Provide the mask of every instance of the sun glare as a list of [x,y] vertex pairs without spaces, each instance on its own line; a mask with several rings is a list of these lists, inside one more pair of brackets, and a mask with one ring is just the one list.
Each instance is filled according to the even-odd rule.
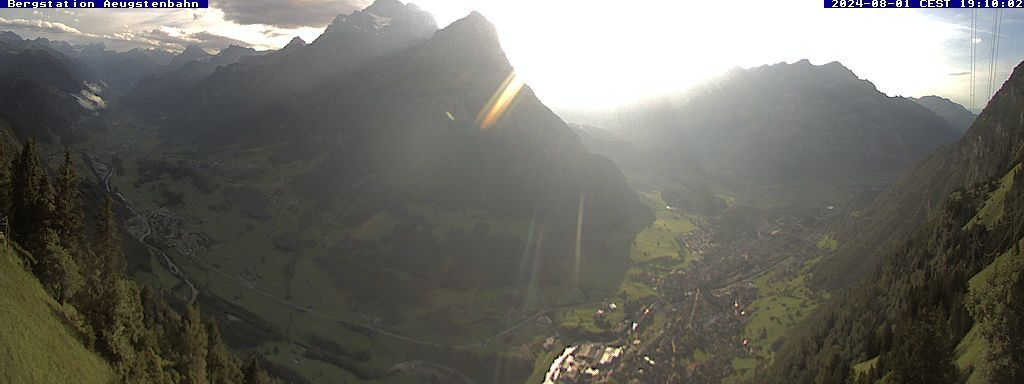
[[[416,3],[434,14],[442,27],[476,8],[497,26],[503,46],[518,73],[545,102],[561,108],[599,109],[685,89],[736,66],[746,67],[809,58],[815,65],[839,60],[863,78],[871,79],[883,91],[892,95],[963,94],[966,86],[947,74],[964,70],[953,67],[949,53],[970,52],[965,43],[970,30],[917,12],[858,11],[846,12],[822,8],[819,2],[808,1],[781,9],[774,2],[747,2],[728,10],[714,4],[668,1],[640,0],[626,4],[618,2],[570,0],[553,2],[533,0],[513,1],[422,0]],[[964,39],[964,47],[953,44]]]

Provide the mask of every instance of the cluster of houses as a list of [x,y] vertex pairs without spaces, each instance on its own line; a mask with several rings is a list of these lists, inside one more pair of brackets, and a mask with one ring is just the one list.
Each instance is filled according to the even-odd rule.
[[567,347],[559,357],[555,360],[545,376],[543,384],[595,382],[607,377],[612,373],[609,367],[622,353],[622,348],[593,343],[585,344]]

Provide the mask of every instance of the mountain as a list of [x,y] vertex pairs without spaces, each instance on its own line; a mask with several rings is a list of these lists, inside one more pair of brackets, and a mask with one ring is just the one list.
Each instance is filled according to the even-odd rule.
[[15,33],[11,31],[0,31],[0,41],[11,42],[17,43],[23,40],[20,36]]
[[83,134],[77,128],[91,111],[104,108],[106,103],[99,94],[103,91],[99,79],[81,62],[68,57],[45,44],[21,39],[9,32],[0,43],[0,117],[10,123],[16,135],[23,139],[34,136],[45,142],[62,142],[69,143],[81,140]]
[[104,43],[97,43],[82,45],[72,45],[62,41],[53,41],[40,38],[35,40],[40,43],[46,44],[68,56],[84,63],[95,73],[104,86],[114,93],[122,93],[133,87],[138,80],[162,70],[173,59],[173,54],[167,51],[156,49],[144,49],[138,48],[125,52],[120,52],[106,49]]
[[130,101],[135,107],[178,119],[177,126],[201,130],[213,127],[276,124],[276,116],[266,116],[265,113],[289,112],[287,108],[299,97],[316,89],[343,79],[355,71],[383,58],[418,44],[432,35],[438,29],[433,16],[412,4],[403,4],[395,0],[378,0],[365,9],[337,17],[317,40],[305,46],[294,45],[263,57],[219,69],[180,97],[162,99],[158,102]]
[[925,96],[920,98],[909,98],[927,108],[941,117],[949,123],[953,127],[962,132],[966,132],[978,116],[967,110],[965,107],[950,100],[939,96]]
[[[290,134],[328,135],[348,150],[335,152],[349,158],[335,160],[348,163],[365,162],[364,157],[379,164],[359,164],[373,170],[375,180],[388,186],[382,190],[401,191],[438,197],[463,206],[480,205],[499,212],[531,212],[542,199],[550,199],[551,209],[569,208],[574,213],[582,186],[599,187],[589,198],[596,204],[609,196],[601,196],[599,183],[606,183],[613,193],[628,196],[630,192],[621,175],[609,160],[586,153],[581,141],[565,123],[539,101],[528,86],[524,86],[502,120],[491,127],[481,127],[477,117],[486,106],[486,102],[514,71],[502,52],[493,27],[478,12],[454,23],[423,43],[354,74],[325,92],[303,100],[308,106],[297,114],[311,117],[289,129]],[[610,206],[600,212],[615,215],[617,210]]]
[[214,56],[200,47],[193,45],[188,45],[183,51],[173,57],[163,70],[168,71],[173,71],[193,61],[201,61],[209,59]]
[[950,193],[1003,175],[1018,162],[1024,149],[1019,121],[1022,110],[1017,95],[1024,90],[1024,69],[1019,65],[965,135],[955,143],[943,146],[913,166],[908,173],[898,179],[878,196],[872,204],[857,216],[838,223],[833,230],[840,238],[840,245],[836,252],[819,267],[819,283],[831,287],[842,287],[856,280],[874,268],[887,244],[906,236],[927,219]]
[[291,40],[286,46],[281,49],[281,51],[288,51],[301,48],[308,44],[300,37],[297,36]]
[[[527,85],[522,88],[501,119],[492,126],[483,125],[478,117],[488,109],[487,102],[514,72],[499,45],[495,29],[481,14],[474,13],[440,31],[427,41],[357,72],[328,91],[302,100],[308,105],[295,115],[308,117],[288,126],[288,136],[297,136],[285,150],[292,153],[327,153],[327,158],[296,180],[296,192],[313,201],[343,197],[371,204],[423,204],[445,210],[480,209],[492,218],[529,219],[548,224],[547,244],[539,245],[550,259],[539,279],[555,286],[567,283],[559,277],[569,273],[572,238],[581,208],[585,213],[582,224],[587,229],[581,245],[590,262],[582,267],[613,270],[627,262],[626,255],[607,251],[604,244],[615,233],[628,230],[630,221],[644,211],[620,171],[607,158],[587,153],[578,137],[562,120],[541,103]],[[459,245],[448,253],[456,265],[446,272],[437,270],[441,265],[428,261],[443,256],[421,251],[417,258],[420,279],[443,273],[445,286],[467,288],[477,283],[489,287],[511,287],[516,277],[497,272],[518,264],[518,252],[494,251],[482,259]],[[599,285],[596,273],[583,278],[587,285]]]
[[182,98],[186,93],[219,68],[263,55],[263,52],[258,52],[251,48],[232,45],[211,56],[204,56],[200,53],[192,53],[182,52],[178,57],[191,56],[196,58],[168,71],[174,64],[169,64],[155,73],[137,81],[134,87],[122,97],[133,104],[157,104],[166,99]]
[[611,159],[625,172],[640,172],[652,161],[646,157],[650,156],[636,143],[634,139],[617,132],[588,125],[578,124],[570,124],[571,128],[576,132],[589,152],[603,155]]
[[850,176],[897,170],[910,164],[940,145],[959,138],[959,133],[934,113],[908,99],[887,96],[838,62],[817,66],[804,60],[791,64],[782,63],[747,69],[736,69],[687,95],[648,103],[627,121],[606,128],[631,130],[649,147],[661,154],[662,163],[667,165],[696,166],[722,180],[748,180],[757,183],[783,183],[806,179],[818,179],[841,175]]
[[759,382],[778,383],[850,382],[968,382],[1019,382],[1024,376],[1021,325],[1024,302],[1019,292],[1024,283],[1024,259],[1020,250],[1024,240],[1024,173],[1020,172],[1024,158],[1024,129],[1019,120],[1024,111],[1019,95],[1024,91],[1024,62],[1016,68],[961,140],[941,147],[915,165],[859,215],[833,228],[840,248],[817,264],[814,279],[838,293],[831,302],[788,335],[770,367],[759,375]]
[[231,45],[206,60],[198,60],[206,62],[215,66],[214,68],[220,66],[224,66],[236,63],[250,56],[258,56],[262,54],[254,49],[247,47],[243,47],[236,45]]
[[[630,264],[630,243],[639,229],[652,221],[651,213],[610,159],[587,152],[579,136],[516,77],[491,22],[476,12],[437,31],[430,16],[414,6],[382,0],[365,9],[339,18],[315,41],[307,46],[296,40],[285,49],[218,68],[180,96],[134,104],[130,94],[121,100],[147,114],[162,113],[167,119],[150,118],[162,135],[157,143],[142,130],[121,133],[140,147],[119,149],[116,160],[126,165],[115,187],[143,211],[167,213],[181,227],[158,237],[168,250],[178,244],[177,234],[202,240],[188,275],[233,317],[243,310],[271,324],[298,343],[319,343],[328,338],[348,349],[359,347],[338,335],[359,334],[372,346],[343,355],[342,374],[364,380],[391,375],[391,365],[414,358],[447,365],[479,381],[492,381],[500,368],[499,382],[524,382],[532,369],[534,358],[504,351],[482,352],[446,347],[495,341],[504,331],[532,321],[536,313],[615,296]],[[259,348],[281,340],[264,338],[263,333],[229,339],[242,340],[240,348]],[[252,276],[241,297],[234,282],[220,276]],[[336,316],[345,327],[322,327],[320,313]],[[249,295],[247,287],[258,287],[275,300]]]

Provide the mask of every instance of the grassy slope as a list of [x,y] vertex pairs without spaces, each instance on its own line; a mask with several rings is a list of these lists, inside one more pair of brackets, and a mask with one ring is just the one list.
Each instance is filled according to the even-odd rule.
[[[682,268],[689,264],[693,258],[677,241],[678,237],[691,231],[695,228],[694,224],[681,213],[667,209],[667,205],[656,191],[643,195],[656,214],[656,220],[636,235],[630,250],[630,265],[616,292],[624,292],[629,299],[637,300],[656,295],[656,291],[650,281],[642,277],[646,275],[662,276],[676,268]],[[563,313],[559,321],[561,327],[576,328],[595,333],[605,331],[596,324],[593,314],[599,306],[593,305],[584,305]],[[607,312],[607,324],[617,324],[625,318],[621,309]],[[623,303],[619,300],[611,300],[619,305]]]
[[0,251],[0,289],[4,292],[0,297],[0,325],[3,329],[0,336],[0,382],[11,383],[108,383],[114,381],[110,368],[100,357],[86,349],[73,334],[72,330],[67,326],[63,308],[45,293],[38,281],[24,270],[16,260],[16,255],[6,245],[2,245]]
[[[980,335],[978,326],[976,325],[971,330],[958,344],[956,348],[956,363],[959,368],[964,371],[970,370],[971,373],[967,382],[970,383],[981,383],[986,382],[982,376],[979,368],[984,360],[985,341]],[[986,290],[989,277],[998,267],[1006,264],[1021,256],[1011,250],[1001,255],[984,269],[970,279],[969,284],[970,290],[976,292]]]
[[973,219],[964,226],[969,227],[980,222],[990,228],[1003,216],[1005,195],[1011,188],[1015,174],[1021,167],[1020,163],[1017,166],[1012,169],[999,180],[1000,186],[990,194],[985,204],[979,211]]
[[757,299],[746,308],[751,321],[744,327],[743,337],[749,339],[756,352],[752,356],[734,358],[733,363],[734,375],[726,378],[723,382],[738,382],[751,378],[758,367],[770,363],[774,353],[771,346],[816,309],[818,304],[829,297],[828,293],[812,291],[807,285],[811,267],[817,258],[807,262],[799,272],[791,276],[782,275],[778,267],[772,269],[754,280],[757,290]]
[[[967,383],[981,383],[985,381],[978,368],[983,361],[984,357],[985,342],[976,325],[958,344],[956,348],[956,365],[963,371],[971,370]],[[966,226],[981,224],[991,228],[1003,215],[1005,196],[1012,186],[1013,178],[1016,173],[1022,166],[1019,164],[1000,179],[1000,186],[990,194],[985,204]],[[997,266],[1010,262],[1011,258],[1020,257],[1011,250],[1001,255],[984,269],[979,272],[969,280],[969,289],[974,292],[986,289],[989,278]]]
[[854,374],[857,375],[863,374],[868,372],[876,366],[880,357],[876,356],[872,358],[856,364],[853,367]]

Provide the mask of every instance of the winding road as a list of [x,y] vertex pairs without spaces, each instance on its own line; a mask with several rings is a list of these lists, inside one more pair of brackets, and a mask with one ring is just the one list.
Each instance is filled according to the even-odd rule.
[[108,167],[106,174],[102,175],[87,153],[82,154],[89,164],[90,168],[97,177],[102,179],[105,191],[110,195],[114,197],[116,201],[137,217],[138,217],[143,224],[145,229],[143,234],[137,235],[131,231],[128,232],[153,253],[161,256],[168,267],[170,272],[188,286],[190,291],[189,304],[194,304],[198,297],[199,291],[195,285],[189,278],[187,274],[180,268],[174,262],[166,253],[146,240],[152,235],[152,227],[147,217],[139,213],[131,204],[124,195],[119,192],[112,192],[110,185],[110,180],[115,174],[114,167]]

